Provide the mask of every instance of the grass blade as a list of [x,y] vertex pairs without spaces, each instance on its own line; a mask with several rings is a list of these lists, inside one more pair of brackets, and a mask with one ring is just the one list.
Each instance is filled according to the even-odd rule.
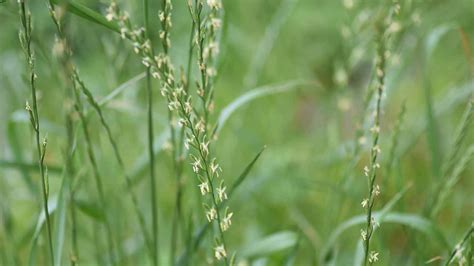
[[246,167],[242,173],[241,173],[237,179],[232,185],[229,190],[229,195],[230,197],[233,193],[246,178],[253,167],[263,152],[266,148],[266,146],[264,146],[257,154],[253,159]]
[[60,189],[58,194],[56,211],[55,220],[55,225],[53,231],[54,260],[54,264],[57,266],[63,265],[61,263],[62,256],[62,252],[64,245],[65,233],[66,221],[66,217],[68,202],[66,197],[69,184],[68,185],[69,179],[63,173]]
[[432,217],[438,213],[453,187],[455,186],[461,177],[461,174],[465,169],[470,161],[474,156],[474,145],[471,145],[466,151],[464,155],[458,161],[450,175],[446,177],[446,178],[440,187],[441,187],[441,191],[439,191],[436,195],[435,201],[433,207],[430,209],[432,210],[431,217]]
[[[463,247],[469,240],[470,237],[471,239],[470,244],[472,245],[473,241],[472,239],[472,235],[474,232],[474,223],[472,223],[470,228],[467,230],[462,239],[459,243],[455,246],[450,254],[449,258],[447,259],[445,264],[446,266],[451,265],[451,263],[456,256],[456,254],[460,251],[462,252]],[[471,245],[471,249],[467,252],[473,252],[472,248],[473,248]],[[471,256],[466,256],[469,258],[467,259],[472,259],[472,253]],[[467,263],[466,265],[472,265],[471,263]],[[460,263],[459,263],[460,265],[462,264]]]
[[[363,224],[366,222],[366,215],[359,215],[353,217],[349,219],[337,226],[335,230],[331,233],[322,249],[321,260],[324,261],[328,258],[331,250],[336,242],[338,238],[343,232],[352,227],[356,225]],[[402,197],[410,187],[412,185],[408,185],[403,190],[399,192],[388,202],[385,205],[380,211],[375,212],[373,216],[380,224],[387,214],[392,210],[395,205]]]
[[272,20],[265,30],[265,34],[262,38],[254,55],[248,71],[244,79],[244,86],[247,88],[251,88],[256,86],[258,82],[258,78],[260,75],[269,55],[271,52],[280,32],[280,30],[283,25],[288,18],[295,5],[298,0],[285,0],[281,1],[278,9],[272,16]]
[[102,213],[100,206],[89,201],[76,199],[76,205],[78,209],[79,210],[84,214],[93,219],[101,223],[104,223],[105,219],[105,214]]
[[242,248],[239,252],[239,257],[248,258],[259,257],[263,257],[295,246],[297,242],[298,238],[297,234],[295,232],[287,231],[282,231],[265,237],[259,240],[254,241],[250,244]]
[[119,26],[115,23],[108,21],[104,16],[97,12],[89,8],[81,3],[77,1],[71,0],[51,0],[56,5],[66,5],[67,10],[76,15],[94,23],[103,26],[108,29],[114,31],[118,33],[120,32]]
[[249,91],[240,96],[224,108],[220,113],[217,124],[214,130],[214,134],[218,134],[226,122],[233,113],[239,108],[249,103],[254,100],[264,96],[279,93],[290,91],[302,86],[315,85],[317,86],[319,83],[315,81],[301,80],[294,80],[282,84],[262,86]]
[[[30,172],[28,171],[38,172],[39,170],[36,163],[27,162],[23,161],[15,161],[0,159],[0,168],[12,168],[17,169],[23,173],[23,171],[25,171]],[[55,165],[51,165],[45,164],[45,167],[47,167],[50,174],[52,173],[57,174],[61,172],[61,168],[59,166]]]
[[[34,232],[32,237],[32,241],[29,253],[28,265],[32,266],[36,265],[36,248],[39,237],[43,227],[45,225],[46,219],[45,211],[46,210],[42,209],[38,218]],[[49,201],[48,204],[48,211],[49,215],[51,215],[56,211],[57,205],[57,197],[55,196],[51,196]]]
[[137,83],[141,80],[146,77],[146,74],[147,73],[143,72],[139,74],[128,80],[120,85],[116,88],[112,90],[109,94],[100,100],[98,101],[98,105],[102,107],[112,100],[129,87]]

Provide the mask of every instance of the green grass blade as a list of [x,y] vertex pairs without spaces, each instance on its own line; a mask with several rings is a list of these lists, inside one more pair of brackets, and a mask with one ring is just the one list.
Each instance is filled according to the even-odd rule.
[[[458,252],[462,253],[463,249],[463,246],[467,244],[467,242],[469,242],[471,246],[467,253],[468,253],[468,260],[472,260],[472,255],[473,249],[472,245],[474,240],[472,236],[474,232],[474,222],[473,222],[470,227],[465,233],[463,237],[460,242],[456,245],[450,253],[450,255],[445,264],[446,266],[451,265],[451,263],[456,256]],[[468,263],[464,265],[473,265],[470,263]],[[461,262],[459,262],[459,265],[461,265]]]
[[261,40],[255,53],[252,57],[252,61],[244,79],[244,86],[247,88],[251,88],[255,87],[258,83],[258,78],[261,74],[263,68],[275,44],[279,34],[281,28],[285,23],[298,0],[285,0],[280,2],[279,7],[273,15],[272,20],[266,28],[265,33]]
[[[462,102],[465,102],[466,98],[474,92],[474,80],[471,80],[460,86],[451,87],[445,90],[448,92],[437,99],[435,106],[435,113],[436,117],[440,117],[440,116],[450,112],[454,107]],[[405,138],[400,140],[399,157],[405,154],[413,148],[420,137],[427,129],[427,123],[423,116],[414,116],[406,125],[407,134],[405,134]]]
[[250,258],[267,256],[267,255],[288,249],[295,246],[297,242],[298,237],[295,232],[287,231],[282,231],[265,237],[259,240],[253,241],[248,245],[240,249],[238,253],[240,258]]
[[104,16],[97,12],[89,8],[81,3],[77,1],[71,0],[51,0],[56,5],[61,5],[65,4],[67,6],[67,10],[76,15],[94,23],[103,26],[108,29],[114,31],[118,33],[120,32],[120,28],[116,23],[108,21]]
[[445,24],[439,26],[432,30],[426,38],[424,45],[425,53],[425,57],[428,61],[432,57],[433,53],[438,45],[443,36],[449,32],[450,31],[456,28],[455,25],[449,24]]
[[76,205],[78,209],[79,210],[84,214],[97,221],[102,223],[105,222],[105,215],[101,210],[100,206],[91,202],[84,200],[78,200],[80,199],[76,200]]
[[62,265],[61,262],[64,244],[65,234],[67,208],[68,204],[67,199],[67,190],[69,186],[68,182],[69,178],[64,174],[62,176],[62,180],[60,188],[58,195],[56,211],[55,220],[55,225],[53,231],[54,258],[54,265],[58,266]]
[[232,185],[229,190],[229,195],[230,197],[233,193],[243,182],[245,180],[249,173],[252,169],[254,165],[257,161],[263,152],[266,148],[266,146],[264,146],[257,154],[253,159],[246,167],[236,180]]
[[310,85],[317,86],[319,83],[315,81],[301,80],[294,80],[282,84],[262,86],[249,91],[240,96],[228,105],[221,111],[219,115],[217,124],[214,130],[214,134],[218,134],[226,122],[233,113],[238,109],[254,100],[264,96],[278,93],[287,92],[298,88],[302,86],[308,86]]
[[[36,163],[21,161],[16,161],[0,159],[0,168],[10,168],[17,169],[23,173],[23,171],[31,172],[40,172]],[[47,167],[50,174],[52,173],[56,174],[60,173],[62,169],[58,166],[54,165],[46,165],[45,163],[45,167]]]
[[301,233],[299,233],[295,244],[291,251],[286,258],[285,261],[284,265],[287,266],[291,266],[295,265],[295,263],[297,256],[298,251],[301,241]]
[[[391,212],[387,213],[382,217],[379,216],[381,212],[376,212],[374,216],[379,219],[380,224],[385,223],[393,223],[397,224],[404,225],[412,229],[420,232],[426,235],[435,240],[444,248],[450,247],[448,242],[440,230],[436,226],[433,222],[421,216],[416,214]],[[335,241],[344,231],[357,225],[363,225],[366,221],[366,216],[362,215],[358,215],[348,220],[339,226],[338,227],[329,238],[327,246],[331,247],[335,242]],[[321,258],[325,258],[330,250],[326,246],[323,253]]]
[[436,194],[436,200],[431,210],[432,210],[431,217],[437,214],[443,205],[444,202],[453,188],[458,182],[461,177],[461,173],[464,171],[468,164],[474,156],[474,145],[471,145],[466,151],[462,157],[458,160],[451,174],[448,176],[446,178],[440,187],[441,187],[441,191]]
[[[336,227],[327,239],[325,244],[322,249],[321,256],[321,260],[323,261],[329,256],[330,252],[340,235],[348,229],[356,225],[362,224],[366,222],[366,215],[359,215],[351,218],[342,223]],[[381,223],[387,214],[392,210],[395,205],[402,197],[410,187],[410,185],[405,187],[402,191],[398,192],[390,201],[386,203],[384,207],[379,211],[375,212],[374,216],[375,220]]]
[[435,116],[432,95],[432,88],[429,71],[429,61],[436,47],[443,35],[449,31],[450,27],[442,26],[441,27],[434,29],[427,37],[425,41],[425,52],[423,73],[424,87],[423,85],[426,104],[426,117],[428,129],[427,134],[428,144],[431,151],[431,161],[433,175],[438,179],[442,177],[440,142],[440,134],[438,125]]
[[[7,134],[8,144],[12,152],[13,157],[15,161],[22,161],[24,156],[22,151],[21,142],[18,138],[17,125],[14,121],[10,121],[7,125]],[[37,163],[36,162],[31,164],[32,168],[22,164],[15,165],[21,173],[22,178],[27,185],[31,193],[35,196],[38,192],[38,187],[36,186],[28,172],[28,171],[33,169],[39,171]],[[9,166],[3,163],[3,160],[0,160],[0,166]]]
[[[37,265],[36,256],[36,249],[38,240],[43,227],[45,225],[46,221],[46,217],[44,209],[42,209],[38,218],[34,232],[32,238],[31,245],[28,258],[28,265],[33,266]],[[49,214],[51,215],[56,211],[58,199],[56,196],[51,196],[48,205]]]
[[109,94],[100,100],[98,101],[98,105],[102,107],[112,100],[116,97],[126,89],[133,85],[137,83],[141,80],[146,77],[146,73],[142,72],[123,83],[116,88],[112,90]]
[[446,239],[442,233],[435,224],[431,221],[419,215],[415,214],[400,213],[392,212],[394,213],[389,213],[384,217],[383,222],[390,223],[395,223],[405,225],[411,228],[421,232],[432,238],[438,242],[444,248],[449,247],[449,243]]

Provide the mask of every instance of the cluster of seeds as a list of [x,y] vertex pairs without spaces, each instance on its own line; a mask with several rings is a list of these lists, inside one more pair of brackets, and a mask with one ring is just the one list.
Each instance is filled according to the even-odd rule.
[[[219,260],[227,258],[227,254],[223,232],[230,228],[233,214],[227,206],[223,212],[221,207],[228,198],[225,183],[221,175],[222,170],[218,163],[216,158],[211,156],[211,144],[212,138],[209,133],[209,116],[214,107],[213,100],[213,80],[217,73],[214,66],[219,50],[219,45],[217,38],[221,23],[219,13],[222,8],[221,0],[207,0],[207,7],[202,0],[188,1],[188,7],[195,29],[193,43],[197,52],[197,63],[200,75],[200,81],[196,81],[197,93],[202,103],[201,111],[193,104],[183,74],[181,80],[175,80],[174,68],[167,51],[171,46],[169,35],[172,26],[171,17],[172,6],[170,1],[166,0],[162,10],[157,14],[161,24],[159,35],[163,48],[161,52],[155,55],[149,38],[144,28],[134,28],[127,12],[120,11],[118,5],[113,1],[107,9],[106,19],[110,21],[115,20],[120,28],[120,34],[123,39],[129,39],[132,43],[135,53],[141,56],[143,65],[150,70],[152,77],[160,81],[160,91],[162,96],[166,98],[169,111],[178,117],[178,126],[186,129],[184,146],[190,153],[192,169],[199,181],[198,187],[204,199],[205,216],[209,222],[216,222],[220,233],[217,238],[214,255]],[[173,127],[175,126],[173,121],[170,121]]]
[[368,183],[368,196],[361,201],[361,206],[367,210],[367,217],[366,228],[361,230],[361,237],[364,242],[365,250],[365,264],[377,262],[379,253],[370,249],[370,241],[374,232],[380,225],[373,215],[373,209],[376,199],[381,193],[380,186],[376,182],[377,173],[380,168],[378,161],[381,151],[379,143],[380,133],[381,102],[385,91],[386,61],[390,57],[390,53],[387,48],[388,37],[393,31],[391,28],[393,24],[392,17],[393,14],[397,15],[400,11],[400,6],[398,1],[394,1],[394,6],[389,10],[390,14],[387,19],[377,26],[377,55],[375,61],[375,66],[376,82],[375,86],[376,96],[376,105],[373,114],[373,126],[369,129],[372,136],[372,143],[370,151],[370,160],[369,165],[364,167],[363,171]]

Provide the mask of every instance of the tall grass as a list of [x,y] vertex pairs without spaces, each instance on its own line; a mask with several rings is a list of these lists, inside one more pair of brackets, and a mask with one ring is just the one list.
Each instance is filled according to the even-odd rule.
[[[0,145],[6,144],[0,156],[0,265],[339,265],[472,264],[473,227],[470,202],[474,148],[472,140],[473,94],[470,28],[464,21],[472,12],[451,6],[459,14],[452,19],[439,15],[448,13],[443,3],[420,3],[408,0],[360,1],[326,1],[317,4],[307,0],[283,0],[274,6],[258,1],[189,0],[185,1],[93,2],[46,0],[46,7],[33,1],[19,0],[20,42],[26,57],[26,90],[21,89],[20,71],[16,71],[17,46],[0,42],[0,87],[0,119],[7,121],[5,139],[0,133]],[[27,156],[32,147],[23,140],[25,123],[33,128],[34,156]],[[10,12],[10,3],[0,3],[0,14],[8,22],[18,17]],[[27,113],[17,110],[17,100],[31,98],[26,105]],[[35,199],[42,199],[38,214]],[[30,8],[38,20],[33,23]],[[471,3],[459,0],[460,7]],[[43,22],[47,10],[50,18]]]
[[41,182],[43,202],[43,209],[45,214],[46,220],[48,240],[49,253],[52,264],[54,265],[54,256],[52,236],[51,221],[50,215],[48,207],[49,187],[47,168],[45,168],[44,160],[46,155],[47,140],[46,136],[41,143],[40,139],[40,124],[38,108],[36,83],[37,75],[35,71],[35,55],[32,46],[32,17],[30,12],[26,6],[25,1],[18,1],[19,7],[19,11],[22,29],[20,31],[19,36],[21,45],[25,54],[29,72],[29,81],[31,92],[32,106],[29,105],[28,100],[26,103],[26,111],[28,112],[31,125],[34,131],[38,160],[38,165],[41,178]]

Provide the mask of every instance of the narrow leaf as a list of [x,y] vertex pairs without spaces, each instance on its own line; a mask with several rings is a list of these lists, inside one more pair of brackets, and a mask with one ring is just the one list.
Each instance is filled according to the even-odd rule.
[[289,231],[282,231],[263,238],[257,241],[254,241],[250,244],[246,246],[239,251],[239,257],[258,257],[267,255],[287,249],[294,246],[297,242],[297,234],[293,232]]
[[71,0],[52,0],[53,4],[60,5],[66,4],[66,10],[78,16],[97,24],[105,27],[109,29],[118,33],[120,32],[119,26],[115,23],[108,21],[104,16],[97,12],[89,8],[81,3],[77,1]]
[[229,190],[229,197],[234,192],[245,179],[246,178],[256,162],[259,158],[260,156],[266,148],[266,146],[264,146],[257,154],[252,161],[248,164],[244,170],[239,176],[237,179],[232,185]]
[[57,266],[63,265],[61,263],[62,255],[62,251],[64,246],[66,219],[67,208],[68,204],[66,194],[67,196],[67,190],[69,186],[68,182],[69,178],[63,173],[61,185],[58,196],[56,212],[55,219],[55,225],[53,230],[54,260],[54,264]]
[[214,134],[219,133],[225,123],[234,112],[239,108],[249,103],[254,100],[264,96],[279,93],[290,91],[302,86],[313,85],[318,85],[318,82],[313,81],[301,80],[294,80],[282,84],[272,85],[263,86],[249,91],[240,96],[223,109],[220,114],[218,120],[217,124],[214,130]]

